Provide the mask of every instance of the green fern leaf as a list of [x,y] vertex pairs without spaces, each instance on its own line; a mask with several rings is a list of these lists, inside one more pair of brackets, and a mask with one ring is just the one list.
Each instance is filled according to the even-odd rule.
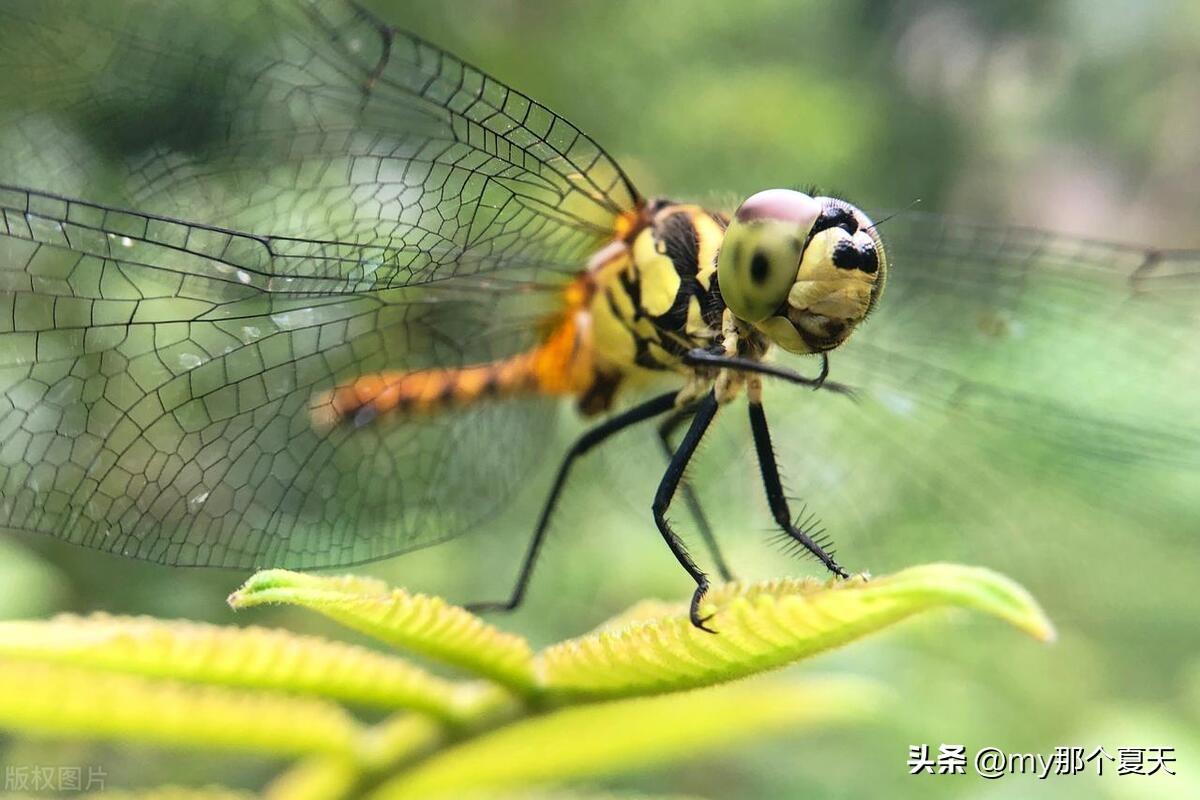
[[692,757],[741,739],[799,727],[824,725],[866,717],[879,704],[880,692],[872,682],[831,678],[799,684],[768,682],[743,683],[704,692],[619,701],[566,709],[521,721],[440,753],[381,787],[370,800],[405,800],[409,798],[460,797],[467,791],[556,783],[580,777],[622,771],[664,761]]
[[455,724],[471,716],[480,694],[469,687],[457,687],[399,659],[356,646],[264,628],[233,628],[187,622],[96,615],[84,618],[66,614],[45,622],[31,621],[0,622],[0,654],[187,681],[313,694],[360,705],[417,710]]
[[0,657],[0,728],[17,728],[29,732],[76,737],[129,739],[161,744],[227,747],[256,752],[292,755],[320,753],[351,757],[361,748],[362,733],[350,716],[337,706],[320,700],[206,686],[196,686],[42,662]]
[[[382,768],[433,750],[455,736],[468,734],[468,729],[449,731],[431,719],[409,714],[397,714],[369,729],[364,751],[364,761],[375,768]],[[483,726],[496,721],[506,715],[481,713],[475,721]]]
[[810,580],[787,580],[744,587],[734,583],[713,589],[706,601],[704,613],[712,613],[717,636],[692,627],[682,605],[656,619],[622,616],[634,621],[554,646],[542,653],[538,662],[544,689],[559,700],[620,698],[709,686],[784,665],[846,643],[925,610],[948,606],[969,608],[996,616],[1044,641],[1053,638],[1053,627],[1031,596],[1016,583],[987,569],[937,564],[912,568],[874,581],[863,578],[827,583]]
[[411,594],[399,589],[391,589],[379,582],[353,578],[332,578],[280,570],[270,570],[255,574],[228,599],[234,609],[274,603],[286,603],[309,608],[345,625],[396,647],[401,647],[493,680],[521,694],[529,694],[534,687],[532,650],[523,638],[499,631],[464,609],[448,604],[439,598]]
[[360,777],[358,766],[342,758],[323,756],[314,756],[304,760],[274,779],[263,792],[263,800],[333,800],[350,796]]
[[[374,788],[376,798],[458,796],[471,791],[508,791],[692,755],[731,740],[790,726],[860,718],[879,701],[874,684],[829,680],[808,684],[741,684],[685,694],[669,694],[743,678],[827,650],[926,610],[954,606],[984,611],[1045,640],[1054,630],[1032,598],[1013,582],[984,569],[932,564],[871,581],[861,578],[827,584],[797,580],[714,587],[704,609],[720,632],[715,636],[692,628],[683,605],[644,602],[586,636],[549,648],[535,658],[524,639],[500,632],[460,608],[364,579],[319,577],[280,571],[261,572],[230,598],[236,608],[281,601],[311,608],[350,627],[488,678],[455,684],[373,651],[282,632],[101,616],[0,624],[0,727],[44,734],[219,747],[299,757],[299,762],[265,790],[271,800],[350,797]],[[404,709],[364,729],[335,701]]]

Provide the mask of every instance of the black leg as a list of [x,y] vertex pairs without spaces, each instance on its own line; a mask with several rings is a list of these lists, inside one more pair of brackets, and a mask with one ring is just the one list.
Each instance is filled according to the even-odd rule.
[[[714,562],[717,572],[724,581],[734,580],[732,574],[722,554],[713,530],[689,482],[683,480],[681,488],[684,502],[695,521],[698,529]],[[671,442],[671,438],[677,428],[695,414],[695,405],[677,410],[666,418],[658,427],[659,440],[668,462],[673,455],[675,449]]]
[[507,601],[467,604],[467,608],[473,611],[506,611],[515,609],[522,601],[548,528],[550,518],[564,486],[570,470],[575,460],[611,436],[628,427],[667,412],[674,408],[677,392],[668,392],[621,413],[585,432],[571,447],[559,468],[557,475],[538,521],[523,561],[514,589]]
[[672,457],[656,492],[652,507],[654,519],[666,543],[679,562],[697,584],[690,606],[690,618],[693,625],[712,634],[716,632],[704,625],[707,619],[699,616],[699,605],[709,585],[707,577],[694,562],[683,543],[670,527],[665,515],[686,468],[698,445],[718,410],[718,402],[714,392],[710,391],[698,404],[692,421],[678,448]]
[[764,411],[761,403],[752,401],[748,404],[752,432],[767,498],[774,518],[787,535],[802,545],[825,565],[834,574],[844,578],[849,577],[848,573],[814,540],[794,523],[783,490]]
[[822,370],[817,378],[808,378],[792,370],[752,359],[726,355],[722,352],[713,352],[702,349],[693,349],[684,354],[681,361],[686,365],[714,368],[772,376],[793,383],[816,389],[823,389],[855,399],[855,392],[853,388],[843,384],[826,380],[829,373],[829,360],[827,354],[822,354]]
[[818,389],[824,386],[830,372],[830,362],[828,353],[821,353],[822,366],[819,375],[815,380],[816,384],[813,389]]

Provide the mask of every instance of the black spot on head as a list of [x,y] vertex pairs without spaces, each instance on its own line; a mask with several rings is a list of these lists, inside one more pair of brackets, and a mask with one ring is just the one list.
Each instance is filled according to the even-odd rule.
[[825,207],[812,228],[811,236],[831,228],[839,227],[852,234],[856,233],[858,229],[858,222],[853,213],[847,207],[840,205],[830,205]]
[[859,269],[868,274],[873,274],[877,272],[879,266],[878,253],[873,242],[867,242],[860,245],[858,249],[860,254],[860,264]]
[[832,259],[834,266],[840,269],[852,269],[856,268],[857,256],[857,249],[851,240],[841,239],[835,246],[832,253]]
[[873,244],[869,242],[858,245],[847,239],[843,239],[836,244],[833,250],[832,259],[834,266],[840,269],[855,269],[873,275],[878,269],[878,254]]
[[765,254],[759,251],[753,255],[750,265],[750,275],[752,282],[756,285],[761,285],[765,282],[770,270],[769,262]]

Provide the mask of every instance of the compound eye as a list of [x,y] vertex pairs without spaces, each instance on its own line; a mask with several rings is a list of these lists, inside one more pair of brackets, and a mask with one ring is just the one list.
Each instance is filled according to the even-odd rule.
[[741,206],[727,229],[718,261],[718,279],[726,304],[737,317],[749,322],[758,322],[774,314],[785,301],[798,273],[803,248],[813,224],[821,213],[821,206],[809,196],[788,190],[770,190],[754,195]]
[[[803,241],[795,237],[776,237],[760,236],[757,241],[735,249],[734,256],[737,261],[734,271],[735,277],[741,284],[737,293],[740,297],[739,308],[731,308],[737,316],[751,322],[763,319],[773,314],[785,301],[798,273]],[[721,290],[725,291],[725,285],[723,281]]]
[[788,223],[810,229],[814,222],[823,212],[822,204],[810,196],[800,192],[784,189],[770,189],[756,193],[743,202],[736,212],[735,219],[737,223],[748,223],[772,221]]

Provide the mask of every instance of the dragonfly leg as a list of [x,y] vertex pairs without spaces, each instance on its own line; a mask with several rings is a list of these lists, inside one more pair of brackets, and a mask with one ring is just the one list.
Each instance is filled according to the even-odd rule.
[[699,605],[709,586],[708,577],[695,563],[682,541],[672,529],[665,515],[688,465],[707,429],[715,416],[719,406],[715,393],[711,391],[697,405],[691,423],[680,444],[673,455],[655,494],[652,508],[655,522],[666,543],[679,562],[697,584],[690,606],[689,615],[693,626],[712,633],[716,632],[704,624],[708,618],[699,615]]
[[[685,504],[696,522],[699,531],[714,562],[718,573],[724,581],[733,581],[733,576],[723,556],[711,525],[690,483],[685,478],[680,486]],[[661,446],[669,462],[675,449],[671,442],[671,438],[680,425],[694,416],[697,407],[693,404],[687,407],[678,409],[666,418],[658,427],[658,435]]]
[[818,389],[823,387],[830,373],[830,361],[828,353],[822,352],[820,355],[822,363],[821,370],[815,381],[814,389]]
[[663,414],[674,408],[677,391],[672,391],[658,396],[623,412],[588,430],[577,439],[568,452],[560,466],[548,497],[544,505],[523,560],[515,585],[508,600],[504,601],[467,604],[466,608],[472,611],[509,611],[518,607],[523,599],[547,531],[552,513],[555,508],[575,460],[623,429]]
[[793,522],[788,503],[783,491],[765,414],[762,404],[752,399],[748,404],[751,427],[767,499],[774,519],[787,535],[802,545],[831,572],[840,577],[845,578],[850,576],[820,544]]
[[817,378],[808,378],[790,369],[770,364],[754,359],[726,355],[722,352],[714,352],[702,349],[693,349],[683,355],[682,363],[688,366],[728,369],[733,371],[772,376],[791,383],[809,387],[815,390],[822,389],[856,399],[855,389],[847,385],[827,380],[829,372],[829,357],[822,353],[822,368]]

